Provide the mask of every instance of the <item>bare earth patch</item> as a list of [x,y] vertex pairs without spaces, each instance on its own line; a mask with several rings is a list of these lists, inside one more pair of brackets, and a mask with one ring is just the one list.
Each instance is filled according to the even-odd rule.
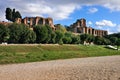
[[120,80],[120,56],[108,56],[106,57],[99,57],[81,58],[74,59],[60,60],[51,61],[37,62],[21,64],[16,64],[4,65],[0,65],[0,80]]

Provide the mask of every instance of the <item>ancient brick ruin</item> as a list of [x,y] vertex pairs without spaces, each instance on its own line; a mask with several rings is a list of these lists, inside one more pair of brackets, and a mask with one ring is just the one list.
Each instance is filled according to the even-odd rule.
[[27,25],[31,28],[32,28],[36,25],[49,25],[54,31],[55,28],[53,23],[53,19],[51,18],[46,18],[40,17],[36,16],[38,17],[26,17],[22,19],[18,18],[16,19],[16,23],[21,23],[19,24],[24,23],[26,25]]
[[87,27],[86,25],[86,21],[83,17],[82,19],[78,19],[76,22],[69,26],[73,29],[74,34],[75,33],[83,33],[90,34],[96,36],[101,36],[101,37],[108,34],[108,32],[104,30],[101,30],[95,29],[91,27]]
[[0,23],[0,24],[7,25],[11,24],[11,22],[7,22],[3,21],[1,22]]

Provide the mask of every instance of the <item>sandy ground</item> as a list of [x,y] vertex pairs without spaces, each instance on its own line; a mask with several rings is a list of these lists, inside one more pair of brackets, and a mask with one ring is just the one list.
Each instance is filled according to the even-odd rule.
[[37,62],[21,64],[16,64],[4,65],[0,65],[0,80],[120,80],[120,56],[109,56],[105,57],[99,57],[81,58],[75,59],[59,60],[51,61]]

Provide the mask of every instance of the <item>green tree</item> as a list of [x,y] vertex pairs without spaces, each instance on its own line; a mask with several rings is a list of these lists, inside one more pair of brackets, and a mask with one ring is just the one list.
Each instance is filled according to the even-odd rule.
[[7,41],[9,38],[9,30],[7,26],[0,24],[0,43],[4,42],[8,42]]
[[109,39],[103,38],[103,43],[106,45],[110,45],[111,43],[111,41]]
[[15,22],[15,9],[13,9],[12,14],[12,21]]
[[[25,38],[23,36],[26,32],[27,34],[28,27],[27,29],[26,25],[13,23],[14,24],[9,25],[8,28],[9,26],[10,34],[9,43],[21,43],[25,41],[21,41]],[[27,36],[26,35],[26,37],[27,37]]]
[[70,44],[72,40],[71,37],[63,37],[63,39],[62,39],[64,44]]
[[88,34],[82,34],[80,35],[81,43],[84,43],[84,41],[88,42],[92,41],[92,36],[91,36]]
[[49,25],[45,25],[45,26],[47,29],[47,33],[48,35],[45,41],[45,43],[50,43],[51,37],[52,39],[52,34],[53,30],[52,29]]
[[88,37],[86,41],[90,43],[93,42],[94,42],[95,38],[93,35],[88,35]]
[[19,11],[16,11],[14,17],[13,21],[15,21],[16,18],[22,18],[22,17]]
[[38,25],[34,27],[34,31],[36,34],[36,42],[39,43],[44,43],[48,36],[48,31],[46,27],[44,26],[46,25]]
[[104,38],[99,36],[96,36],[94,42],[95,44],[100,45],[104,45]]
[[57,31],[58,30],[64,33],[67,32],[66,28],[60,24],[56,24],[58,25],[55,25]]
[[36,35],[34,31],[30,30],[29,31],[29,41],[27,42],[32,43],[34,43],[36,40]]
[[117,48],[119,51],[120,42],[120,38],[116,41]]
[[30,28],[23,26],[23,29],[20,30],[22,31],[20,36],[19,43],[31,43],[35,42],[36,38],[36,33],[35,35],[34,31],[28,29]]
[[11,8],[6,8],[6,19],[10,21],[15,22],[15,19],[18,18],[22,18],[22,17],[19,11],[15,11],[15,9],[12,10]]
[[5,10],[6,14],[6,19],[10,21],[12,20],[12,10],[10,8],[6,8],[6,12]]
[[111,44],[114,45],[115,45],[118,39],[117,37],[110,37]]
[[54,45],[56,37],[56,33],[54,32],[51,33],[51,38],[50,43],[53,43]]
[[14,23],[8,26],[10,31],[10,34],[9,43],[31,43],[35,42],[36,38],[36,33],[35,35],[34,31],[33,31],[28,28],[29,27],[23,24],[20,24]]
[[58,30],[54,32],[56,33],[56,35],[55,42],[60,44],[63,43],[62,38],[64,37],[64,33]]
[[72,33],[70,32],[66,32],[64,35],[63,40],[62,38],[63,42],[63,43],[68,44],[70,44],[72,41]]
[[73,36],[72,37],[72,42],[70,43],[75,44],[79,44],[80,43],[80,39],[79,35],[75,35]]
[[105,37],[110,39],[111,37],[115,37],[120,38],[120,32],[118,33],[116,33],[105,36]]
[[67,37],[72,37],[74,35],[70,32],[66,32],[65,35]]

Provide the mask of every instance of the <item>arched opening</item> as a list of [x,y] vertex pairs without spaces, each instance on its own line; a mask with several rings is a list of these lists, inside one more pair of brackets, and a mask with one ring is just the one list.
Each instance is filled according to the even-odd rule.
[[33,21],[33,25],[36,25],[36,19],[34,17]]
[[90,34],[90,28],[88,31],[88,34]]
[[43,18],[40,18],[38,22],[38,24],[42,25],[43,23]]
[[46,26],[47,25],[49,25],[49,20],[47,18],[45,21]]

